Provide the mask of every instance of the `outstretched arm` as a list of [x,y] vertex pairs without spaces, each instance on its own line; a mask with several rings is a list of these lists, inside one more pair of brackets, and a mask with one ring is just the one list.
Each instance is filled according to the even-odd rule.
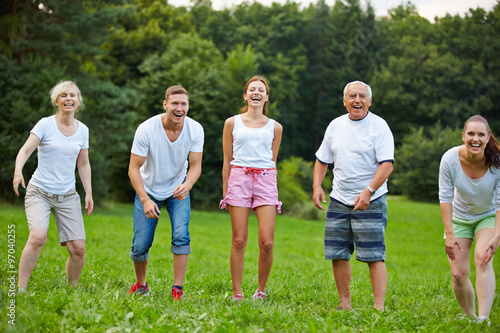
[[275,122],[274,133],[274,138],[272,144],[272,149],[273,155],[272,159],[275,163],[275,166],[277,162],[277,158],[282,137],[283,129],[282,125],[277,122]]
[[145,190],[143,180],[139,170],[144,163],[147,158],[131,153],[131,156],[129,164],[129,170],[128,174],[132,185],[138,196],[143,205],[144,209],[145,215],[149,218],[159,219],[160,210],[154,201],[152,201]]
[[81,149],[78,157],[77,164],[78,170],[83,187],[86,194],[85,199],[85,209],[87,209],[87,215],[90,216],[93,210],[94,204],[92,195],[91,176],[91,168],[89,160],[88,149]]
[[20,183],[25,189],[25,184],[22,172],[22,170],[26,162],[33,152],[38,146],[40,143],[40,139],[35,134],[31,133],[24,145],[20,149],[16,158],[15,164],[15,168],[13,180],[13,185],[14,191],[18,197],[19,195],[18,188]]
[[328,164],[323,163],[318,160],[316,160],[313,173],[313,196],[312,198],[315,206],[320,210],[324,210],[324,207],[321,206],[321,202],[326,203],[326,199],[324,191],[321,185],[325,177],[326,173],[328,169]]
[[492,258],[496,252],[499,246],[500,242],[500,211],[496,211],[495,217],[495,221],[494,236],[490,241],[487,246],[486,250],[484,252],[486,256],[485,257],[484,263],[487,264]]
[[232,133],[234,126],[234,116],[226,120],[224,125],[223,134],[223,166],[222,170],[223,192],[222,194],[224,199],[227,193],[228,181],[231,171],[231,167],[230,163],[233,159],[233,140]]
[[455,252],[455,248],[458,248],[459,251],[462,251],[462,249],[455,234],[454,233],[452,225],[452,204],[450,203],[442,202],[440,205],[441,213],[445,231],[446,237],[445,250],[450,260],[454,261],[456,257]]
[[179,200],[184,200],[188,196],[189,192],[192,188],[201,175],[202,167],[202,152],[190,152],[188,157],[189,161],[189,170],[186,176],[185,182],[177,186],[173,191],[173,196]]

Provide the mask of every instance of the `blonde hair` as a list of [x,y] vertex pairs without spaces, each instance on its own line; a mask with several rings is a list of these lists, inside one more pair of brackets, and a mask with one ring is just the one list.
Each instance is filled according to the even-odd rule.
[[165,100],[168,101],[169,96],[174,95],[180,94],[184,94],[188,96],[189,99],[189,95],[187,91],[183,86],[179,85],[175,85],[170,87],[166,90],[165,96]]
[[56,103],[59,96],[60,95],[65,92],[68,88],[73,87],[75,88],[77,92],[77,96],[79,104],[78,110],[83,109],[84,105],[83,104],[83,100],[80,89],[78,87],[74,82],[70,81],[61,81],[53,87],[50,92],[50,95],[52,103],[56,110],[57,110],[58,107]]

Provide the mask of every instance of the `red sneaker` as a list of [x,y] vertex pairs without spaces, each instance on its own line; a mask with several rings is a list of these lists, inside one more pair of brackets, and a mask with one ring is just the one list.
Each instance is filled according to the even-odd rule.
[[149,294],[149,290],[148,283],[146,283],[146,286],[143,286],[138,283],[140,282],[135,282],[137,283],[134,283],[128,293],[131,294],[135,294],[143,296],[148,296]]
[[173,287],[172,290],[172,295],[175,301],[178,301],[182,299],[183,297],[183,292],[182,290],[177,288],[178,287]]

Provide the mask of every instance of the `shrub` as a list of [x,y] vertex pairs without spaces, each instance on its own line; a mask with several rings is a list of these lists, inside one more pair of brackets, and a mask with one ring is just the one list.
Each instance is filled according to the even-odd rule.
[[[314,166],[312,161],[305,161],[300,157],[292,157],[278,162],[278,184],[279,198],[283,203],[283,212],[297,218],[318,220],[322,218],[321,211],[316,208],[312,202],[312,194],[313,172]],[[328,195],[331,184],[331,173],[327,173],[323,184],[326,189],[326,195]]]
[[461,129],[440,128],[439,124],[427,130],[422,127],[414,130],[404,137],[403,143],[395,152],[395,162],[393,174],[391,176],[393,184],[398,192],[408,196],[408,198],[419,201],[434,202],[438,202],[438,189],[439,167],[442,155],[450,148],[461,144]]

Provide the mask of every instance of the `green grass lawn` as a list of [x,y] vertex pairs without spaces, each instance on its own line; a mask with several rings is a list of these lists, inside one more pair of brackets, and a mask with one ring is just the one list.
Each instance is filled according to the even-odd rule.
[[[388,281],[385,312],[379,313],[372,309],[372,295],[367,265],[352,260],[352,312],[332,312],[333,306],[338,304],[330,262],[323,258],[323,237],[324,223],[279,216],[276,223],[275,258],[268,286],[268,300],[259,303],[250,299],[257,286],[257,225],[255,217],[251,216],[249,241],[247,246],[243,287],[247,299],[239,306],[226,299],[231,293],[229,258],[231,239],[229,216],[226,212],[192,212],[191,230],[192,248],[185,284],[185,300],[173,302],[170,292],[173,279],[172,256],[170,252],[170,224],[168,218],[160,221],[150,256],[148,279],[151,289],[149,297],[133,297],[126,293],[135,280],[132,262],[129,256],[132,237],[132,206],[119,204],[97,209],[91,217],[85,216],[87,239],[86,263],[78,288],[65,286],[65,265],[67,250],[59,246],[55,221],[51,221],[48,239],[28,287],[28,293],[11,297],[9,293],[8,230],[8,226],[15,225],[15,270],[28,235],[23,207],[0,206],[1,281],[0,296],[1,332],[294,332],[376,332],[399,331],[448,332],[500,332],[500,296],[497,292],[491,316],[491,326],[477,325],[459,317],[461,311],[451,288],[451,275],[444,250],[443,229],[438,205],[417,203],[395,197],[389,199],[389,219],[386,237]],[[15,299],[15,326],[9,324],[10,302]],[[495,262],[497,280],[500,281],[500,266]],[[474,285],[475,274],[472,269],[471,278]]]

